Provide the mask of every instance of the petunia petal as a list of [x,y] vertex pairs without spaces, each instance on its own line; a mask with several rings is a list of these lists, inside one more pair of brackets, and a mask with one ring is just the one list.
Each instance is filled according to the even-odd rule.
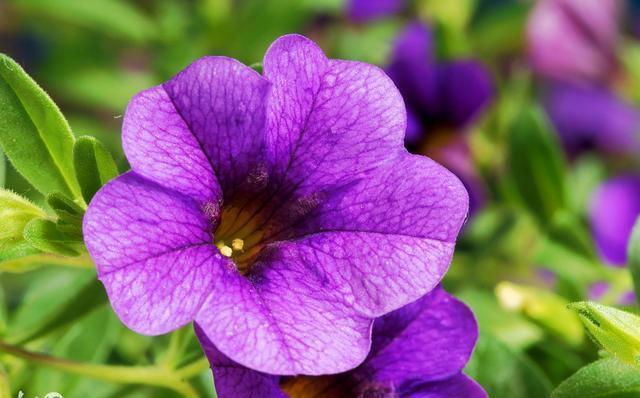
[[284,398],[288,397],[281,391],[279,384],[280,376],[271,375],[255,371],[238,364],[231,360],[219,351],[197,324],[195,324],[195,331],[201,345],[210,363],[212,369],[217,396],[221,398]]
[[369,355],[363,364],[349,372],[318,377],[300,376],[283,379],[247,368],[235,362],[213,345],[200,326],[196,324],[196,332],[212,367],[219,397],[224,398],[283,397],[281,389],[294,397],[316,398],[327,397],[343,398],[393,391],[400,397],[486,397],[484,391],[474,381],[459,373],[469,358],[477,337],[477,326],[470,309],[439,288],[420,300],[375,321],[373,330],[374,344]]
[[[334,373],[352,368],[363,360],[368,350],[368,334],[372,318],[383,315],[421,297],[439,283],[450,262],[457,234],[466,216],[468,200],[464,187],[451,173],[428,158],[406,154],[399,161],[388,164],[324,201],[313,216],[309,215],[295,232],[297,239],[269,244],[253,266],[249,279],[232,272],[226,274],[197,319],[204,331],[220,350],[239,363],[266,372],[286,375],[298,373],[309,374]],[[278,348],[269,352],[265,347]],[[246,335],[252,336],[248,345]]]
[[273,85],[273,91],[268,106],[268,134],[270,154],[275,179],[289,190],[304,191],[309,184],[315,189],[352,179],[360,173],[372,168],[401,151],[406,125],[406,115],[402,98],[390,79],[378,68],[367,64],[348,61],[328,60],[316,44],[300,35],[287,35],[274,42],[264,57],[264,75]]
[[345,186],[328,193],[315,210],[306,217],[304,225],[294,226],[299,234],[306,234],[324,232],[368,232],[430,239],[450,243],[454,242],[468,212],[468,194],[460,180],[447,169],[427,157],[404,153],[398,157]]
[[161,85],[142,92],[134,97],[129,104],[125,113],[122,131],[123,147],[128,160],[136,173],[160,184],[189,196],[202,203],[221,197],[220,190],[211,165],[202,149],[198,140],[190,130],[169,96]]
[[234,191],[254,179],[255,173],[262,173],[266,163],[265,154],[265,103],[270,90],[270,84],[255,71],[235,60],[224,57],[205,57],[196,61],[163,85],[176,109],[204,151],[217,177],[226,198],[232,195]]
[[96,194],[85,216],[83,228],[87,247],[97,267],[98,275],[105,286],[114,310],[125,324],[135,331],[146,334],[158,334],[170,331],[191,321],[211,289],[213,272],[208,271],[219,262],[217,250],[211,243],[210,225],[197,203],[192,199],[175,191],[169,190],[134,173],[129,172],[111,181]]
[[196,321],[209,339],[215,342],[218,349],[236,362],[253,369],[268,373],[281,375],[334,373],[350,369],[358,365],[365,357],[369,349],[369,339],[372,320],[355,314],[341,299],[337,290],[311,288],[297,281],[308,278],[307,270],[300,264],[288,264],[284,268],[272,263],[267,266],[260,263],[253,266],[258,269],[254,275],[245,278],[236,272],[228,271],[217,277],[216,289],[197,316]]
[[425,381],[441,380],[452,376],[460,372],[467,362],[475,345],[478,334],[477,324],[472,312],[467,306],[450,295],[439,287],[428,295],[412,303],[377,320],[374,325],[372,349],[366,362],[357,371],[359,377],[399,386]]
[[285,246],[284,261],[303,261],[312,274],[322,273],[328,275],[352,306],[365,315],[377,317],[417,299],[437,285],[449,266],[458,233],[466,217],[468,209],[468,195],[462,183],[446,169],[426,157],[405,154],[398,160],[382,166],[364,178],[323,200],[316,211],[305,218],[305,223],[293,227],[298,229],[290,234],[299,237]]
[[403,398],[484,398],[488,398],[487,394],[480,385],[462,373],[451,378],[440,381],[423,384],[411,392],[406,392],[399,395]]

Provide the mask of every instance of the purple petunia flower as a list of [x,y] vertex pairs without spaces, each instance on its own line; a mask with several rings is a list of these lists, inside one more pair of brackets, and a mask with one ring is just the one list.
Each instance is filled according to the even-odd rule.
[[628,175],[615,178],[604,183],[598,188],[592,198],[590,210],[590,218],[593,236],[602,258],[613,265],[625,265],[627,258],[627,245],[634,225],[640,213],[640,177]]
[[405,5],[405,0],[349,0],[347,4],[348,5],[347,14],[353,20],[359,22],[365,22],[395,14],[401,11]]
[[539,0],[531,15],[527,30],[530,62],[534,70],[544,76],[565,81],[578,81],[605,82],[611,78],[617,67],[615,52],[619,36],[618,24],[623,4],[620,0]]
[[346,373],[316,377],[303,376],[293,377],[283,377],[261,373],[239,365],[222,354],[197,326],[196,332],[211,364],[217,393],[220,398],[351,398],[355,397],[432,398],[479,398],[487,396],[480,386],[461,373],[471,354],[477,338],[477,325],[471,311],[462,303],[449,295],[440,287],[417,301],[376,320],[373,329],[373,344],[369,356],[360,366]]
[[435,58],[434,42],[431,30],[423,23],[415,22],[408,26],[396,41],[387,72],[397,86],[407,103],[408,123],[406,142],[410,145],[417,145],[425,134],[442,128],[460,130],[468,126],[488,104],[493,96],[493,84],[489,74],[482,64],[473,60],[460,60],[438,63]]
[[458,178],[427,157],[410,155],[403,147],[406,116],[402,98],[389,78],[379,68],[363,63],[328,59],[314,43],[300,35],[287,35],[275,41],[264,56],[264,76],[230,58],[208,56],[195,62],[166,83],[138,94],[129,104],[123,122],[123,148],[133,170],[103,186],[90,204],[84,222],[85,241],[116,312],[127,327],[144,334],[163,334],[195,320],[205,335],[228,357],[244,366],[274,374],[322,374],[346,371],[360,364],[369,352],[373,320],[423,296],[439,283],[450,263],[457,235],[467,215],[468,196]]
[[637,153],[640,149],[640,113],[634,108],[627,104],[605,89],[597,87],[587,87],[562,83],[558,83],[551,86],[544,101],[545,108],[565,147],[571,153],[577,153],[583,150],[597,149],[611,153]]

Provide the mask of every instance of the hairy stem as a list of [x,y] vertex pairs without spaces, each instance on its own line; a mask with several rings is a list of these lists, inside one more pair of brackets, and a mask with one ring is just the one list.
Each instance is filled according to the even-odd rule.
[[174,390],[186,398],[197,398],[198,394],[191,385],[182,379],[179,372],[169,370],[163,367],[155,366],[111,366],[77,362],[28,351],[16,346],[0,342],[0,351],[44,366],[48,366],[65,372],[119,384],[142,384]]

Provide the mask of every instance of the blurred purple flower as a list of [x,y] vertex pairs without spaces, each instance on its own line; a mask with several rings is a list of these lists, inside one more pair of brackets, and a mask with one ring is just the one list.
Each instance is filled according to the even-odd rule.
[[625,264],[627,259],[627,246],[633,226],[640,213],[640,176],[632,176],[628,175],[615,178],[603,183],[596,191],[591,200],[590,215],[591,226],[596,245],[603,260],[611,264],[620,266]]
[[471,311],[462,303],[449,295],[440,287],[418,300],[375,321],[373,328],[373,341],[370,354],[360,366],[346,373],[316,377],[301,376],[295,377],[283,377],[256,372],[234,362],[221,353],[196,325],[196,332],[211,364],[217,393],[220,398],[351,398],[355,397],[434,398],[460,397],[471,398],[488,397],[479,385],[461,373],[471,354],[477,338],[477,325]]
[[469,195],[469,214],[472,215],[483,207],[486,201],[487,193],[485,188],[481,181],[478,171],[473,163],[472,156],[467,141],[459,137],[457,137],[442,147],[438,148],[436,160],[443,164],[459,178],[465,187]]
[[441,129],[450,129],[461,130],[468,126],[488,104],[493,97],[494,91],[491,77],[482,64],[473,60],[460,60],[438,63],[435,57],[434,41],[429,27],[419,22],[409,24],[396,41],[387,72],[400,91],[406,103],[409,122],[406,135],[406,142],[410,145],[417,145],[425,134]]
[[545,99],[545,108],[565,147],[569,153],[577,153],[584,150],[597,149],[612,153],[637,153],[640,149],[640,112],[603,88],[593,87],[587,87],[562,83],[551,85]]
[[610,287],[609,283],[605,281],[598,281],[591,284],[588,289],[588,299],[594,301],[598,301],[609,291]]
[[133,170],[103,186],[90,204],[84,222],[85,241],[115,310],[124,323],[137,332],[154,335],[168,332],[195,320],[203,332],[226,355],[244,366],[275,374],[324,374],[345,371],[359,365],[369,353],[373,320],[423,296],[439,283],[450,263],[457,235],[468,211],[468,196],[459,179],[427,157],[411,155],[402,147],[406,122],[403,100],[388,77],[379,68],[363,63],[327,59],[316,44],[297,34],[279,38],[264,55],[264,76],[227,57],[204,57],[167,82],[138,94],[129,104],[123,122],[123,147]]
[[527,31],[530,61],[534,70],[544,76],[565,81],[575,81],[606,82],[612,77],[617,67],[615,53],[618,40],[618,23],[624,2],[617,0],[539,0],[530,17]]
[[367,22],[378,18],[385,17],[398,13],[405,7],[405,0],[350,0],[347,2],[348,6],[347,11],[349,18],[357,22]]
[[632,305],[636,303],[637,299],[635,292],[632,290],[623,293],[618,297],[617,304],[625,306]]

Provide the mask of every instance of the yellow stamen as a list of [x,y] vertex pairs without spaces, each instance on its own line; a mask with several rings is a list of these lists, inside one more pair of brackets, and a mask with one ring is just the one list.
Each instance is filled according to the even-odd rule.
[[244,240],[242,239],[237,238],[232,240],[232,246],[231,246],[234,251],[242,251],[244,247]]
[[233,253],[233,249],[225,244],[224,241],[221,241],[216,244],[221,254],[227,257],[231,257]]

